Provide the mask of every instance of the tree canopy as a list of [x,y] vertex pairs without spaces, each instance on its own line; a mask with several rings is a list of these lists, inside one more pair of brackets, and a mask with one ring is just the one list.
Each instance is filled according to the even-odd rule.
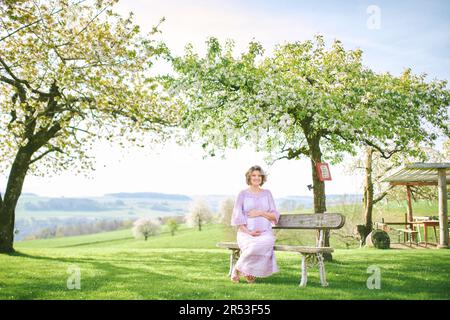
[[[155,138],[161,138],[165,126],[173,123],[177,116],[176,108],[161,92],[159,85],[150,75],[150,70],[155,60],[167,50],[164,44],[152,40],[152,36],[159,31],[157,25],[150,34],[142,35],[139,27],[133,23],[132,14],[124,18],[113,12],[112,7],[117,1],[73,1],[56,0],[36,2],[35,1],[2,1],[0,5],[2,29],[0,45],[0,160],[3,171],[11,165],[19,148],[26,148],[36,156],[30,161],[30,169],[34,171],[50,168],[54,170],[67,169],[71,165],[86,168],[92,167],[89,149],[97,138],[112,140],[122,143],[126,140],[136,141],[142,132],[156,132]],[[46,165],[36,166],[38,160]]]
[[[324,161],[339,162],[345,153],[355,154],[358,147],[369,146],[378,150],[387,159],[394,153],[406,148],[409,143],[423,141],[431,143],[441,134],[449,135],[449,120],[448,109],[450,94],[446,88],[447,82],[436,80],[425,82],[426,75],[414,75],[410,69],[405,69],[399,77],[386,73],[377,74],[362,64],[362,49],[346,50],[337,38],[328,49],[322,35],[316,35],[313,40],[299,41],[277,45],[271,54],[264,56],[264,49],[259,42],[251,42],[246,51],[238,56],[234,56],[234,43],[228,40],[223,48],[217,38],[208,38],[205,56],[200,56],[191,45],[187,45],[183,56],[172,57],[175,75],[166,78],[166,86],[184,109],[181,125],[187,129],[189,139],[200,141],[209,155],[213,156],[229,147],[236,148],[247,142],[253,144],[256,150],[267,152],[266,160],[297,159],[306,155],[311,161],[315,213],[326,212],[325,182],[321,181],[316,170],[316,165]],[[328,246],[328,233],[324,243]]]
[[450,95],[446,87],[447,82],[436,80],[427,83],[425,74],[415,75],[407,68],[398,78],[389,73],[377,74],[362,64],[362,50],[345,50],[341,42],[336,39],[328,50],[322,36],[318,35],[313,40],[301,41],[276,46],[271,56],[263,56],[263,46],[257,42],[250,43],[247,51],[235,58],[233,42],[228,41],[223,48],[215,37],[207,40],[207,53],[202,58],[188,44],[184,56],[172,58],[178,77],[172,78],[171,87],[178,95],[180,103],[184,103],[186,109],[185,126],[190,129],[191,137],[200,138],[211,155],[227,147],[238,147],[245,138],[255,144],[256,148],[273,154],[273,158],[296,159],[302,155],[311,156],[311,146],[309,142],[318,137],[325,158],[336,162],[342,159],[342,152],[353,152],[356,145],[370,145],[384,153],[393,148],[402,146],[413,139],[430,141],[435,140],[438,134],[449,133],[447,107],[450,101]]
[[165,44],[154,40],[155,34],[159,32],[159,23],[147,34],[142,34],[138,25],[134,24],[132,14],[125,18],[114,12],[112,8],[118,0],[80,0],[76,1],[62,0],[31,1],[27,0],[1,0],[0,5],[0,22],[2,27],[0,37],[0,170],[9,173],[4,197],[0,193],[0,252],[12,252],[15,208],[28,172],[42,175],[68,168],[80,171],[93,169],[93,159],[88,153],[97,139],[113,141],[120,145],[140,144],[144,141],[159,142],[164,140],[178,121],[179,111],[150,72],[156,58],[168,54]]

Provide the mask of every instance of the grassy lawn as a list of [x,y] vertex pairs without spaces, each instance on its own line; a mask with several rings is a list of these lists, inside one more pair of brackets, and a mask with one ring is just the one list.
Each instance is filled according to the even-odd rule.
[[[20,242],[16,244],[17,253],[13,255],[0,255],[0,299],[450,299],[450,250],[412,250],[338,249],[335,253],[333,262],[326,263],[327,277],[330,287],[321,288],[317,269],[310,269],[307,288],[298,288],[300,263],[300,257],[294,253],[275,252],[281,272],[267,278],[257,279],[257,283],[249,285],[243,281],[239,284],[232,283],[227,276],[229,260],[228,251],[214,247],[217,242],[223,240],[223,227],[216,225],[207,227],[201,231],[184,228],[174,236],[164,233],[146,241],[132,239],[130,230],[125,230],[86,236]],[[370,275],[366,269],[372,265],[378,266],[381,271],[381,289],[368,290],[366,282]],[[67,290],[68,269],[71,265],[78,267],[81,273],[81,290]]]

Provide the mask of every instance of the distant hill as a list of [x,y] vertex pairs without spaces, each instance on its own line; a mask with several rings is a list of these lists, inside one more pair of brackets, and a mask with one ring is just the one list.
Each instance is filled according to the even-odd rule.
[[191,198],[185,195],[175,194],[170,194],[151,192],[142,192],[130,193],[126,193],[120,192],[122,193],[113,193],[105,194],[105,196],[119,198],[143,198],[160,199],[173,200],[188,201],[192,200]]
[[97,201],[91,199],[79,198],[53,198],[46,201],[31,202],[25,203],[25,209],[29,211],[97,211],[114,210],[125,206],[124,202],[121,200],[117,200],[113,202],[105,203],[100,203]]
[[[20,195],[25,196],[29,196],[38,197],[38,195],[34,193],[27,193],[25,192]],[[3,191],[2,192],[3,194]]]
[[[138,192],[132,193],[120,192],[106,194],[99,197],[82,197],[78,198],[70,197],[45,197],[28,193],[22,194],[16,212],[16,220],[15,227],[20,231],[16,236],[16,240],[21,240],[31,235],[38,234],[44,230],[53,230],[58,227],[94,224],[100,220],[111,224],[115,221],[126,221],[136,219],[140,217],[156,217],[183,216],[187,214],[190,202],[197,198],[203,198],[214,213],[218,212],[221,201],[230,198],[234,200],[236,195],[195,195],[169,194],[153,192]],[[301,211],[311,211],[313,206],[312,192],[311,195],[278,197],[274,195],[277,208],[280,212]],[[327,198],[327,206],[338,204],[360,203],[363,195],[337,195],[329,194]]]

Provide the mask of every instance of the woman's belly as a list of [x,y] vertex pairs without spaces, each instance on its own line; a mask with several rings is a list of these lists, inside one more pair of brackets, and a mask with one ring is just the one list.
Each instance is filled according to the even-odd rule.
[[257,230],[263,231],[271,229],[271,223],[268,219],[258,216],[260,217],[248,217],[247,220],[247,227],[250,231]]

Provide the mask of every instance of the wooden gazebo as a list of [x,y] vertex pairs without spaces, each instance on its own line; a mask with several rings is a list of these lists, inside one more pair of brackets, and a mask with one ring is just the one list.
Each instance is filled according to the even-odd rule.
[[411,203],[411,193],[410,186],[425,185],[438,185],[438,204],[439,226],[439,239],[438,248],[448,248],[449,244],[448,214],[447,197],[447,186],[450,182],[450,163],[412,163],[414,164],[409,164],[383,180],[383,181],[388,182],[392,185],[402,185],[406,186],[407,196],[407,221],[413,221],[413,215]]

